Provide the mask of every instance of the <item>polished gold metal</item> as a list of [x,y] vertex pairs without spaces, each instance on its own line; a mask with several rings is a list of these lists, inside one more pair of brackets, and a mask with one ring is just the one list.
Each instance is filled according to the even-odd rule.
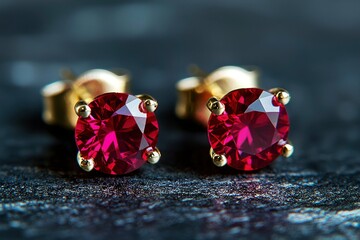
[[78,152],[77,157],[77,161],[80,167],[84,170],[88,172],[90,172],[94,167],[94,160],[92,159],[84,159],[80,154],[80,152]]
[[195,76],[184,79],[178,82],[177,86],[178,94],[178,101],[176,107],[176,113],[179,118],[186,119],[194,119],[202,124],[206,126],[210,113],[207,108],[207,102],[210,97],[215,97],[220,100],[224,95],[233,90],[241,88],[247,88],[258,87],[258,72],[255,70],[249,71],[239,67],[231,66],[224,66],[207,75],[197,68],[192,68]]
[[69,115],[70,113],[67,102],[68,100],[68,95],[71,90],[71,83],[68,81],[59,81],[53,83],[46,86],[42,89],[43,103],[44,107],[43,108],[43,118],[46,123],[50,125],[62,125],[67,127],[71,126],[72,119]]
[[206,105],[209,110],[213,113],[217,115],[221,115],[225,110],[225,106],[215,97],[211,97],[208,101]]
[[149,95],[143,94],[135,96],[142,100],[142,106],[139,107],[144,110],[146,112],[155,112],[158,107],[158,103],[154,98]]
[[210,156],[212,159],[214,164],[218,167],[222,167],[226,165],[227,163],[227,159],[225,155],[216,154],[212,148],[210,148]]
[[160,160],[161,156],[160,150],[158,148],[154,148],[156,149],[148,153],[147,157],[147,161],[152,164],[155,164]]
[[86,118],[90,116],[91,112],[91,110],[89,106],[87,105],[85,101],[81,100],[77,102],[74,107],[75,113],[80,117]]
[[284,104],[284,105],[288,104],[291,98],[291,97],[288,91],[282,88],[274,88],[269,90],[270,93],[274,94],[280,103]]
[[43,118],[46,123],[50,125],[59,125],[68,128],[72,128],[75,126],[78,115],[74,111],[74,107],[77,102],[81,100],[88,104],[97,96],[107,92],[128,92],[129,88],[129,74],[125,71],[116,74],[107,70],[95,69],[88,71],[76,78],[70,71],[63,71],[63,80],[55,82],[46,86],[42,90],[42,94],[44,101],[44,107]]
[[281,152],[282,156],[283,156],[287,158],[291,156],[293,154],[294,150],[294,148],[292,144],[288,142],[288,143],[285,144],[282,149],[282,154]]

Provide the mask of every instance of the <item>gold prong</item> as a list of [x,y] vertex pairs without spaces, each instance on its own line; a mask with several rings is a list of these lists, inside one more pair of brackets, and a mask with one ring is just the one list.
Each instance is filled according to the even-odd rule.
[[206,105],[209,110],[213,113],[217,115],[221,115],[225,110],[225,108],[224,104],[219,101],[216,97],[211,97],[208,101]]
[[158,102],[154,100],[150,99],[146,99],[148,100],[143,101],[144,106],[148,112],[153,112],[157,109],[158,105]]
[[161,158],[161,154],[158,148],[155,148],[155,149],[147,153],[147,161],[152,164],[156,164],[160,159]]
[[78,152],[77,157],[77,161],[80,167],[84,170],[88,172],[90,172],[94,167],[94,161],[91,157],[91,159],[85,159],[81,156],[80,152]]
[[291,97],[288,91],[284,89],[280,88],[274,88],[269,90],[270,93],[274,94],[274,95],[278,100],[281,103],[285,105],[288,104],[291,98]]
[[283,146],[282,150],[281,154],[283,154],[281,155],[287,158],[290,157],[293,153],[294,152],[294,148],[292,144],[288,143],[287,143]]
[[141,109],[144,111],[149,112],[155,112],[158,107],[158,102],[152,97],[148,95],[143,94],[141,95],[137,95],[138,98],[142,100],[140,108]]
[[218,167],[222,167],[226,165],[227,163],[227,159],[225,155],[216,154],[212,148],[210,148],[210,155],[212,159],[214,164]]
[[77,115],[80,117],[86,118],[90,116],[91,112],[91,110],[89,106],[87,105],[85,101],[81,100],[79,101],[75,104],[74,109]]

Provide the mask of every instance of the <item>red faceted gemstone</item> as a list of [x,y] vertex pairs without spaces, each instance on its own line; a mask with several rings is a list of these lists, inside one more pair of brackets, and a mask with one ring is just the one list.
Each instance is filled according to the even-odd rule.
[[141,100],[135,96],[124,93],[106,93],[95,98],[89,105],[91,109],[91,115],[86,118],[79,117],[75,129],[75,139],[81,156],[86,159],[94,159],[94,169],[109,174],[125,174],[134,171],[143,165],[146,161],[146,152],[155,149],[158,139],[158,131],[159,133],[158,123],[154,113],[150,112],[144,113],[140,108]]
[[232,167],[241,170],[249,171],[259,169],[268,165],[278,157],[281,153],[283,145],[286,144],[289,128],[289,117],[283,104],[279,103],[274,95],[268,92],[255,88],[232,90],[219,101],[225,105],[225,110],[223,114],[219,115],[211,114],[208,125],[208,135],[211,146],[216,154],[224,154],[227,158],[227,164]]

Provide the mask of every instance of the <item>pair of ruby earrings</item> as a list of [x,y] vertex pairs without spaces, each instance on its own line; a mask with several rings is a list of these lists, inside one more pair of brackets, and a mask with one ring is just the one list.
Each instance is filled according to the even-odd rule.
[[[75,127],[75,140],[79,150],[77,160],[80,167],[86,171],[96,170],[104,173],[116,175],[129,173],[139,168],[146,162],[156,164],[162,155],[156,146],[158,141],[159,127],[156,117],[154,113],[158,106],[157,100],[148,95],[128,95],[129,75],[126,73],[119,73],[96,69],[87,72],[76,78],[67,73],[66,80],[55,82],[44,87],[42,91],[44,99],[44,111],[43,118],[47,124],[69,127]],[[287,140],[289,129],[289,119],[284,105],[290,101],[290,95],[286,90],[278,88],[267,91],[257,88],[257,75],[255,71],[248,71],[239,67],[227,66],[218,69],[209,75],[205,75],[196,70],[195,77],[183,79],[177,85],[179,96],[176,108],[176,115],[183,119],[193,119],[208,126],[208,136],[211,147],[210,155],[215,165],[220,167],[226,165],[241,170],[248,171],[260,169],[268,165],[280,155],[288,157],[293,153],[293,147]]]

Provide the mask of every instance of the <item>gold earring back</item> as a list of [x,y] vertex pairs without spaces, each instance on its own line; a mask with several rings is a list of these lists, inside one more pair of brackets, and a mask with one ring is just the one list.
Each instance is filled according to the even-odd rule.
[[63,71],[62,78],[64,79],[45,86],[41,91],[43,98],[44,109],[43,114],[43,118],[46,124],[60,126],[68,128],[74,128],[78,116],[74,111],[74,106],[81,100],[88,103],[101,94],[109,92],[128,92],[129,88],[129,75],[127,71],[115,72],[99,69],[95,69],[88,71],[76,78],[70,71]]
[[208,100],[212,97],[215,97],[219,99],[232,90],[243,88],[254,88],[258,87],[258,70],[248,70],[234,66],[224,66],[207,75],[202,72],[199,68],[195,67],[192,69],[193,77],[186,78],[179,81],[176,86],[178,93],[178,99],[176,107],[176,115],[182,119],[193,119],[205,126],[206,126],[210,115],[210,111],[208,111],[207,104]]

